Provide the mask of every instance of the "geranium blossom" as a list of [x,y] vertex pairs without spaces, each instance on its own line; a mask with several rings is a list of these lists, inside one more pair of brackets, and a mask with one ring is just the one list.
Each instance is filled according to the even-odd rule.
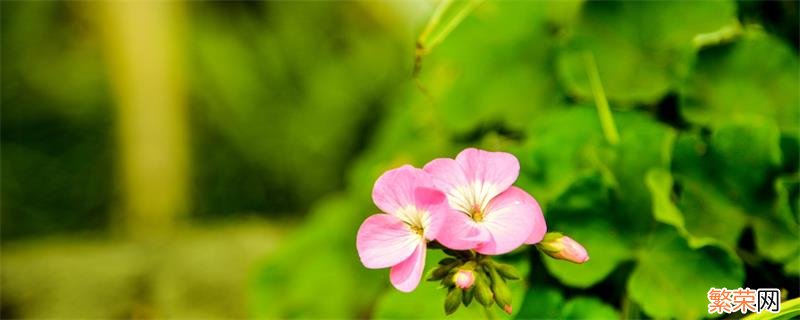
[[391,267],[390,278],[393,285],[399,290],[406,292],[414,290],[420,281],[425,262],[427,241],[435,239],[439,232],[449,208],[444,194],[435,188],[431,176],[420,169],[406,165],[386,172],[375,183],[372,194],[373,200],[377,207],[385,213],[371,215],[360,226],[357,236],[357,248],[361,261],[366,267],[375,269]]
[[470,148],[459,153],[455,159],[443,158],[435,159],[424,166],[424,170],[432,174],[437,188],[443,191],[452,210],[448,212],[445,224],[436,239],[445,246],[457,250],[473,249],[480,254],[495,255],[507,253],[525,243],[534,244],[540,241],[546,232],[546,225],[540,208],[536,200],[523,190],[512,186],[519,174],[519,162],[513,155],[503,152],[491,152]]

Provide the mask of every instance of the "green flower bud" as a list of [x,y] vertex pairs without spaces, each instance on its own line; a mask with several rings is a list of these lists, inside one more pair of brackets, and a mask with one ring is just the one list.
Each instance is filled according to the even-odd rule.
[[554,258],[568,261],[579,264],[584,263],[590,259],[585,248],[577,242],[571,238],[558,233],[548,233],[537,246],[543,252],[549,256]]
[[457,262],[458,261],[454,258],[448,257],[446,258],[444,258],[439,261],[438,264],[444,266],[452,264]]
[[500,307],[505,309],[506,306],[510,306],[512,300],[512,296],[510,291],[507,285],[497,272],[493,268],[491,275],[493,281],[492,284],[492,290],[494,294],[494,299]]
[[445,307],[445,314],[449,315],[456,311],[462,302],[462,290],[455,288],[449,290],[449,292],[445,300],[444,309]]
[[445,287],[449,288],[455,286],[454,280],[454,276],[457,272],[460,269],[454,268],[452,268],[446,275],[445,277],[441,279],[441,284]]
[[483,272],[476,272],[476,279],[474,285],[474,291],[475,299],[484,306],[488,308],[493,304],[493,294],[488,280]]
[[429,281],[437,281],[443,279],[451,269],[446,266],[441,266],[439,267],[434,269],[430,271],[428,276],[426,280]]
[[505,280],[502,278],[494,267],[490,265],[487,265],[488,269],[487,271],[490,276],[490,278],[492,282],[492,286],[499,283],[504,284],[505,284]]
[[513,280],[517,280],[521,278],[521,277],[517,270],[512,266],[507,264],[492,262],[499,275],[506,279]]
[[462,301],[465,307],[468,307],[471,303],[473,299],[475,290],[474,291],[474,287],[470,287],[470,288],[465,290],[462,296]]

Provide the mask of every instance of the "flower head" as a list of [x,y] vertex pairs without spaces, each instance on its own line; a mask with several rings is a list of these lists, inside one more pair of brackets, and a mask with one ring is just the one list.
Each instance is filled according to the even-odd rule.
[[498,255],[512,251],[524,243],[534,244],[540,241],[546,231],[546,225],[540,208],[536,200],[523,190],[512,186],[519,174],[519,162],[513,155],[503,152],[491,152],[470,148],[458,154],[456,159],[442,158],[436,159],[425,165],[424,170],[433,175],[436,186],[446,194],[448,203],[452,209],[447,214],[445,225],[441,230],[436,239],[445,246],[457,250],[473,249],[481,254]]
[[413,291],[419,283],[425,263],[427,241],[433,239],[438,235],[448,209],[445,196],[442,192],[435,189],[431,176],[420,169],[407,165],[386,172],[375,183],[372,195],[374,204],[385,213],[374,214],[368,217],[359,228],[357,236],[357,248],[360,259],[364,266],[375,269],[391,267],[390,280],[397,289],[406,292]]

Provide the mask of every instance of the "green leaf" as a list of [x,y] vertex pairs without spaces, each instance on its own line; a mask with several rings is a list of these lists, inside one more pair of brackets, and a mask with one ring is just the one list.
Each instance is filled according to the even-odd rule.
[[744,278],[744,268],[736,255],[718,245],[707,245],[693,250],[672,226],[663,225],[654,231],[652,238],[638,252],[638,262],[628,281],[628,289],[630,297],[639,304],[644,312],[653,317],[690,318],[699,318],[707,314],[707,300],[706,295],[710,287],[724,287],[733,288],[740,287]]
[[796,260],[800,253],[800,233],[797,222],[791,208],[792,202],[797,203],[797,198],[792,199],[788,191],[792,185],[796,187],[798,183],[798,177],[781,177],[775,180],[775,190],[778,195],[771,214],[763,215],[753,221],[756,247],[761,255],[773,261],[782,262]]
[[621,262],[630,259],[639,237],[646,235],[653,222],[653,216],[641,213],[651,210],[649,194],[643,178],[648,171],[654,168],[666,169],[669,162],[674,134],[669,128],[637,113],[619,112],[613,114],[620,130],[620,142],[616,147],[609,146],[603,138],[596,112],[593,108],[574,107],[567,110],[550,113],[546,123],[538,124],[530,131],[530,142],[518,150],[523,168],[519,183],[543,203],[548,221],[549,229],[561,231],[583,244],[591,258],[583,266],[545,258],[545,265],[549,272],[565,284],[578,287],[588,287],[600,281],[613,271]]
[[792,198],[786,188],[788,180],[773,181],[774,173],[780,169],[781,153],[778,128],[771,120],[752,116],[748,121],[733,121],[719,124],[707,142],[695,135],[683,133],[675,147],[675,178],[681,189],[678,205],[684,214],[686,230],[692,235],[717,239],[731,248],[736,248],[741,231],[748,225],[752,225],[757,249],[759,254],[773,261],[782,262],[800,250],[797,220],[791,209]]
[[621,263],[632,258],[633,249],[624,234],[604,219],[598,218],[593,218],[583,221],[573,221],[568,224],[559,225],[558,230],[563,232],[583,245],[591,258],[583,264],[576,264],[566,261],[553,259],[543,255],[544,263],[549,273],[558,279],[562,284],[580,288],[586,288],[604,279]]
[[[622,105],[631,105],[640,102],[650,104],[660,100],[687,72],[695,52],[692,40],[697,34],[712,32],[736,21],[736,7],[731,1],[705,1],[700,3],[676,2],[588,2],[584,4],[578,24],[559,52],[557,59],[558,76],[568,93],[582,101],[590,101],[592,94],[583,57],[585,52],[590,52],[595,56],[601,80],[609,100]],[[675,23],[675,17],[680,17],[680,23]]]
[[748,119],[750,115],[760,115],[775,120],[782,130],[797,133],[800,114],[800,102],[797,98],[797,89],[800,85],[796,70],[800,67],[797,54],[784,42],[767,33],[749,32],[743,40],[730,45],[702,51],[691,77],[683,90],[683,98],[680,111],[689,121],[700,124],[714,126],[736,119]]
[[619,315],[613,307],[593,297],[577,297],[570,300],[565,303],[562,293],[554,288],[550,287],[540,287],[538,288],[533,288],[526,293],[525,300],[520,311],[517,315],[517,319],[619,319]]
[[619,319],[620,317],[617,311],[611,306],[594,297],[578,297],[572,299],[563,306],[562,312],[560,318],[565,319]]
[[551,287],[537,287],[539,286],[530,288],[525,294],[524,301],[516,317],[518,319],[552,319],[560,317],[563,304],[564,304],[564,298],[560,291]]

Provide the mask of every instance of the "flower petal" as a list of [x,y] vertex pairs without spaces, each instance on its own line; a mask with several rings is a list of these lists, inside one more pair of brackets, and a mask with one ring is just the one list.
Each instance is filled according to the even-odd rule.
[[406,259],[402,263],[398,264],[391,268],[390,275],[390,279],[395,288],[404,292],[411,292],[417,287],[420,281],[425,264],[426,252],[426,246],[425,242],[419,242],[411,256]]
[[535,219],[534,213],[538,208],[534,199],[526,192],[516,187],[512,187],[496,197],[489,203],[483,221],[479,223],[485,226],[491,236],[490,240],[480,244],[475,250],[481,254],[494,255],[504,254],[513,250],[520,246],[529,238],[534,227]]
[[436,187],[445,192],[448,198],[449,204],[455,209],[467,212],[471,206],[471,202],[472,196],[470,192],[464,192],[470,186],[470,182],[467,177],[465,171],[457,161],[447,158],[439,158],[431,161],[424,166],[423,170],[431,174],[436,185]]
[[435,239],[445,222],[446,216],[450,210],[444,194],[437,189],[425,188],[420,187],[415,190],[415,205],[423,214],[422,221],[425,238],[431,240]]
[[365,267],[374,269],[390,267],[399,264],[411,256],[415,249],[422,240],[419,236],[413,233],[403,221],[396,217],[386,214],[376,214],[367,218],[360,227],[357,234],[357,250],[362,263]]
[[448,248],[455,250],[468,250],[473,249],[481,243],[490,240],[490,235],[485,227],[474,222],[471,218],[464,214],[454,210],[450,210],[446,215],[444,225],[436,238],[438,242]]
[[407,165],[387,171],[377,179],[373,188],[372,197],[375,204],[379,208],[384,212],[391,214],[395,214],[398,210],[415,204],[415,195],[416,189],[420,187],[427,188],[434,188],[432,177],[427,173],[420,169]]
[[533,200],[534,210],[533,215],[534,219],[534,223],[533,228],[528,238],[525,242],[525,244],[531,244],[531,245],[539,243],[543,238],[547,231],[547,227],[545,219],[542,213],[541,208],[538,203],[535,199],[531,197],[531,200]]
[[493,194],[490,194],[489,199],[490,199],[509,188],[518,178],[520,167],[518,159],[510,153],[502,152],[491,152],[472,148],[468,148],[459,153],[456,160],[464,170],[470,182],[480,182],[491,185],[497,191]]

